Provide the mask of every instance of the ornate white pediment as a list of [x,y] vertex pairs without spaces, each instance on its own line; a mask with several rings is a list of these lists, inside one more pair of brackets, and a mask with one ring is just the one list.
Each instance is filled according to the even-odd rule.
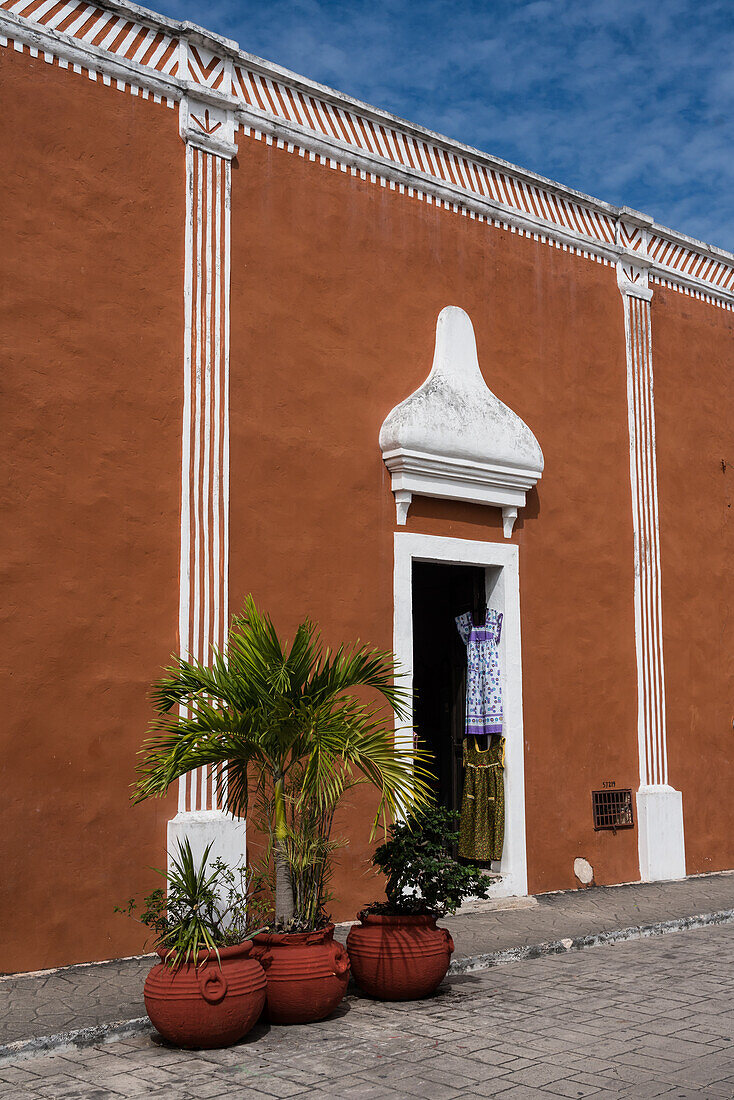
[[389,413],[381,428],[379,439],[383,459],[391,474],[399,524],[405,524],[413,494],[502,507],[504,535],[510,537],[519,508],[525,505],[527,491],[541,478],[544,462],[541,449],[529,426],[489,390],[479,368],[474,330],[468,314],[457,306],[448,306],[441,311],[437,320],[435,349],[432,370],[423,384]]

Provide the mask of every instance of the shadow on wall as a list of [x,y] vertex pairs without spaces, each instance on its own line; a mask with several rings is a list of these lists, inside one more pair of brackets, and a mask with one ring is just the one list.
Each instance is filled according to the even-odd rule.
[[519,510],[517,519],[515,522],[515,530],[524,528],[526,520],[534,520],[538,518],[541,510],[540,496],[537,486],[534,486],[526,492],[526,502],[524,508]]

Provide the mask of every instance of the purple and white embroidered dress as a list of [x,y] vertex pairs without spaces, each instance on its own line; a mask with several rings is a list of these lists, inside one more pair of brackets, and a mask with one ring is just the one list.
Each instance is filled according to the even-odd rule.
[[470,611],[455,619],[459,634],[467,647],[467,675],[465,736],[489,736],[502,733],[503,723],[503,708],[498,644],[500,640],[503,616],[499,611],[487,608],[484,625],[475,627]]

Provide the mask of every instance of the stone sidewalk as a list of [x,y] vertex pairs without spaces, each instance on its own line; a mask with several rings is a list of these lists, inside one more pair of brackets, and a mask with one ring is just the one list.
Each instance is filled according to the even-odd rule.
[[[637,884],[539,895],[535,907],[459,914],[444,921],[451,929],[456,945],[451,971],[458,973],[478,970],[506,962],[645,935],[654,935],[707,923],[734,921],[734,873],[693,877],[678,883]],[[22,1041],[49,1037],[49,1048],[58,1044],[58,1036],[90,1028],[88,1035],[71,1035],[70,1041],[96,1041],[107,1031],[125,1034],[119,1023],[136,1021],[128,1031],[147,1027],[142,996],[143,981],[154,959],[146,957],[69,967],[54,971],[0,978],[0,1057],[12,1053],[3,1047]],[[348,927],[339,928],[340,938],[345,938]]]
[[426,1001],[388,1004],[349,994],[331,1019],[304,1026],[278,1027],[260,1023],[239,1045],[225,1050],[187,1051],[173,1049],[148,1033],[111,1043],[0,1063],[1,1100],[251,1100],[452,1100],[568,1098],[730,1100],[734,1095],[734,937],[731,927],[711,926],[682,933],[532,959],[486,971],[452,977]]
[[572,939],[574,947],[595,946],[597,942],[607,942],[621,932],[680,922],[683,930],[695,917],[709,915],[734,920],[734,872],[691,877],[681,882],[641,883],[537,895],[537,908],[466,914],[460,913],[444,922],[450,925],[456,948],[451,967],[457,972],[533,955],[536,946],[546,955],[549,947],[565,948],[564,940]]

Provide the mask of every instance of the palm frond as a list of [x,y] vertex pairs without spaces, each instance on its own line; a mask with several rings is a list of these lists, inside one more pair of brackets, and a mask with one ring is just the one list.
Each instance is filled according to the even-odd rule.
[[380,693],[399,718],[405,717],[410,696],[406,689],[394,682],[398,675],[396,663],[391,653],[357,644],[351,648],[340,646],[333,654],[327,650],[315,668],[304,694],[304,700],[311,705],[317,705],[361,688],[372,689]]
[[219,700],[223,706],[238,709],[241,705],[240,690],[241,686],[232,675],[225,659],[217,650],[213,649],[211,667],[192,659],[173,658],[173,664],[164,670],[164,675],[154,682],[150,695],[155,710],[160,714],[168,713],[177,706],[187,705],[198,697],[205,696]]
[[138,779],[132,800],[137,803],[148,797],[164,795],[171,783],[194,769],[204,766],[228,765],[245,771],[250,763],[268,766],[269,760],[267,751],[258,735],[257,715],[248,712],[234,716],[225,711],[218,710],[205,700],[198,699],[192,709],[193,713],[155,719],[151,726],[149,738],[145,741],[139,754],[141,759],[137,769]]
[[355,775],[361,775],[380,792],[379,817],[391,816],[429,804],[432,799],[430,763],[432,755],[423,749],[407,749],[395,744],[392,734],[374,716],[370,707],[355,699],[344,699],[339,704],[321,708],[312,721],[309,751],[303,778],[304,797],[325,803],[337,799],[347,783],[354,780]]

